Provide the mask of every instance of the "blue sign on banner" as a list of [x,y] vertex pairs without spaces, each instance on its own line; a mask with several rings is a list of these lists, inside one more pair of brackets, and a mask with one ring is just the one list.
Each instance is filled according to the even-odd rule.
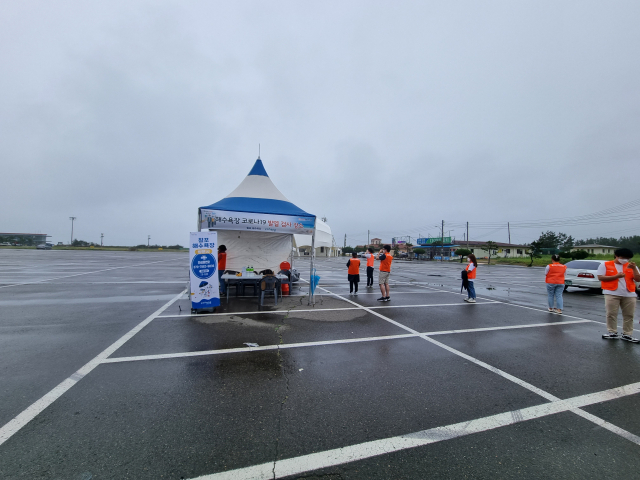
[[197,278],[202,279],[207,279],[211,277],[216,270],[216,260],[212,254],[207,253],[205,254],[195,255],[192,260],[191,264],[191,268],[193,273]]

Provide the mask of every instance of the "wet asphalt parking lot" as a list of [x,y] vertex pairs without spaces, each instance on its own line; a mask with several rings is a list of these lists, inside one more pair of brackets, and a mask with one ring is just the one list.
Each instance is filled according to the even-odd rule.
[[[390,303],[375,302],[380,290],[361,287],[359,296],[349,296],[345,259],[319,259],[317,267],[321,279],[314,307],[308,306],[306,283],[275,307],[271,298],[261,312],[254,297],[233,298],[214,314],[191,316],[187,294],[188,255],[180,253],[0,250],[0,478],[57,479],[157,479],[326,478],[332,479],[407,478],[640,478],[640,345],[604,340],[604,306],[601,294],[573,289],[565,294],[565,315],[547,314],[543,269],[479,265],[477,284],[478,304],[465,304],[460,293],[460,264],[393,262]],[[307,259],[296,262],[308,278]]]

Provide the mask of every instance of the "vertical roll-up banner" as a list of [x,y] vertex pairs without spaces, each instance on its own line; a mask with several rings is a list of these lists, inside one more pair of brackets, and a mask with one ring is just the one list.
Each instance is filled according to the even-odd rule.
[[190,232],[190,294],[192,309],[207,309],[216,307],[220,305],[219,282],[217,264],[217,232]]

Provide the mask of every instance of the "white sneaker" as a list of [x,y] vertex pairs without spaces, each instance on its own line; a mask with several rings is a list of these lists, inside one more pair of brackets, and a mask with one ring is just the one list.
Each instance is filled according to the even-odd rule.
[[469,300],[469,297],[468,297],[464,298],[465,303],[466,302],[469,302],[470,298]]
[[470,299],[469,298],[468,303],[476,303],[476,299],[472,299],[474,298]]

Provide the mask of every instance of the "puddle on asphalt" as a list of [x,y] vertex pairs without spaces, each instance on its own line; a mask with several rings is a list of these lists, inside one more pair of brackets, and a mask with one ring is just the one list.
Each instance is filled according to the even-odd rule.
[[[288,329],[286,325],[282,325],[282,317],[278,315],[262,315],[263,318],[256,319],[256,316],[251,316],[254,318],[240,316],[239,315],[219,316],[197,316],[191,317],[198,323],[211,325],[216,324],[228,324],[246,327],[273,328],[280,326],[280,330]],[[283,311],[283,315],[287,314]]]
[[313,312],[301,312],[291,311],[291,312],[288,318],[314,321],[319,322],[345,322],[354,320],[365,317],[368,313],[367,311],[361,309],[353,310],[332,311],[322,310],[320,309]]

